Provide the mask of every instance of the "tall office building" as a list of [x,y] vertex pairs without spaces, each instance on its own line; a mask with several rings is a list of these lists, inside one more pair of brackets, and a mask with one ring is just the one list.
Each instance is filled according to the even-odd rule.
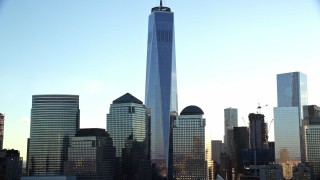
[[230,107],[231,108],[228,108],[224,109],[224,132],[225,130],[224,139],[224,143],[228,154],[231,155],[233,150],[232,143],[233,145],[233,127],[237,127],[238,125],[238,110]]
[[117,168],[116,177],[119,179],[147,179],[151,177],[141,177],[149,174],[151,175],[151,169],[149,142],[150,135],[149,128],[150,114],[149,109],[146,108],[141,101],[130,94],[126,92],[126,94],[113,101],[114,102],[110,105],[109,114],[107,114],[107,131],[112,139],[114,145],[116,149],[116,154]]
[[94,128],[90,129],[80,129],[75,135],[75,137],[72,137],[70,145],[68,149],[68,159],[65,164],[65,168],[64,169],[65,175],[72,176],[76,176],[78,180],[97,180],[95,179],[104,180],[114,180],[115,176],[115,149],[111,138],[108,133],[103,129]]
[[220,155],[223,151],[223,144],[221,140],[212,140],[211,142],[211,146],[212,160],[213,160],[219,164],[220,164]]
[[160,2],[160,6],[152,8],[149,18],[148,38],[147,61],[146,76],[145,99],[146,106],[151,109],[151,158],[153,162],[160,169],[163,176],[167,176],[168,172],[169,154],[170,119],[170,112],[178,112],[177,103],[177,80],[176,69],[174,23],[174,14],[169,7],[164,7],[161,0]]
[[207,167],[205,147],[205,129],[206,121],[203,117],[203,111],[199,107],[195,106],[189,106],[184,108],[180,114],[174,122],[173,131],[173,169],[174,179],[207,179]]
[[69,143],[69,139],[75,135],[79,128],[79,119],[80,115],[79,104],[79,95],[33,95],[32,100],[31,118],[30,139],[28,153],[28,170],[29,175],[63,175],[64,163],[67,159]]
[[0,150],[3,149],[3,142],[4,128],[4,114],[0,113]]
[[249,134],[248,127],[234,127],[233,135],[234,137],[233,145],[234,147],[234,156],[233,154],[235,165],[234,169],[235,171],[236,177],[240,176],[239,175],[244,173],[244,166],[243,161],[244,163],[243,151],[244,149],[248,149],[249,147]]
[[292,166],[297,165],[300,161],[304,161],[305,154],[304,153],[303,130],[303,106],[307,104],[307,79],[306,75],[300,72],[289,72],[291,73],[277,74],[277,95],[278,107],[274,107],[274,118],[275,140],[275,156],[276,162],[283,166],[284,177],[288,178],[292,178]]
[[305,142],[306,158],[306,162],[313,166],[316,178],[320,179],[320,107],[319,107],[315,105],[310,105],[312,106],[305,106],[304,109],[304,138]]

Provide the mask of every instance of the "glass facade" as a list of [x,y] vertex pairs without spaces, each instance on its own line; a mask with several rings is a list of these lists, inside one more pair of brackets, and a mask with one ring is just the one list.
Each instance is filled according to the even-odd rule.
[[234,108],[228,108],[224,109],[224,132],[225,130],[224,139],[224,143],[227,149],[228,154],[231,155],[232,153],[232,133],[233,127],[237,127],[238,125],[238,110]]
[[320,179],[320,107],[319,107],[315,105],[311,105],[309,106],[304,106],[304,138],[305,142],[306,158],[306,162],[313,166],[314,170],[315,176]]
[[[307,84],[307,76],[300,72],[288,72],[290,73],[277,74],[277,96],[278,108],[277,112],[274,112],[275,144],[276,158],[277,160],[277,154],[280,146],[284,146],[280,143],[286,143],[288,146],[291,139],[293,139],[288,136],[282,136],[281,131],[284,126],[292,133],[298,133],[299,146],[296,144],[296,140],[291,142],[294,146],[295,144],[295,149],[299,148],[300,153],[300,157],[299,161],[305,162],[305,154],[303,124],[303,106],[308,105]],[[285,107],[296,107],[297,113],[290,114],[289,111],[296,111],[290,108],[286,109]],[[293,123],[293,119],[297,120],[298,126],[297,128],[295,121]],[[283,173],[287,173],[285,169],[283,169]],[[293,117],[294,114],[298,117]],[[289,167],[290,165],[282,167]],[[280,118],[282,119],[277,119],[276,117]],[[284,139],[288,137],[290,139]],[[299,150],[295,150],[296,153]],[[291,128],[290,130],[287,128]],[[289,147],[286,149],[290,149]],[[295,158],[299,156],[295,156]],[[294,124],[287,124],[292,123]],[[293,136],[296,137],[296,135]]]
[[34,95],[32,98],[31,121],[30,138],[28,153],[28,170],[29,175],[63,175],[64,164],[63,163],[67,158],[68,153],[67,152],[70,138],[75,135],[79,128],[79,117],[80,113],[79,106],[79,95]]
[[3,149],[3,142],[4,128],[4,115],[0,113],[0,150]]
[[[113,101],[113,104],[110,105],[109,114],[107,114],[107,131],[110,135],[113,141],[113,144],[116,149],[117,164],[117,175],[118,179],[128,179],[129,177],[132,179],[147,179],[150,177],[147,177],[150,171],[151,164],[150,159],[150,155],[149,143],[150,135],[149,131],[150,111],[144,106],[142,102],[130,94],[128,93]],[[146,174],[146,177],[141,177]]]
[[75,136],[71,138],[70,146],[68,149],[68,159],[65,164],[65,175],[72,176],[76,176],[78,180],[94,180],[98,179],[105,180],[113,180],[115,176],[115,149],[112,140],[107,132],[103,129],[80,129]]
[[[308,103],[307,86],[307,76],[304,74],[300,72],[289,72],[291,73],[278,74],[277,77],[277,95],[278,107],[299,107],[299,117],[300,121],[302,120],[303,114],[303,106],[307,105]],[[300,123],[301,126],[301,122]]]
[[151,109],[151,158],[153,162],[157,164],[158,167],[164,170],[162,173],[166,177],[169,158],[169,145],[170,123],[170,112],[177,112],[177,81],[176,70],[175,47],[174,22],[174,13],[167,7],[163,7],[161,3],[159,7],[152,8],[152,12],[149,17],[148,39],[147,58],[146,78],[145,101],[147,107]]
[[306,129],[306,160],[309,164],[313,166],[315,174],[316,173],[320,178],[320,121],[319,124],[315,125],[311,125],[307,128]]
[[280,164],[283,168],[284,178],[292,178],[292,167],[298,164],[301,160],[300,144],[299,121],[299,107],[274,107],[274,120],[275,142],[275,157],[276,163]]
[[[174,179],[199,179],[203,180],[207,179],[207,169],[205,135],[205,130],[206,120],[200,115],[181,115],[174,121],[173,132],[173,159]],[[211,151],[207,153],[209,153],[211,159]]]

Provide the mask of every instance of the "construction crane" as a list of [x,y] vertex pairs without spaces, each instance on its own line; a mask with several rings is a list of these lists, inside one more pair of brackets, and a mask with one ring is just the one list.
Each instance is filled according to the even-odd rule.
[[259,105],[261,104],[259,102],[258,104],[257,111],[258,109],[257,113],[260,114],[261,114],[261,109],[269,105],[267,105],[267,104],[263,106]]
[[268,133],[270,130],[271,124],[273,123],[274,119],[272,119],[269,124],[268,129]]
[[244,123],[244,124],[249,126],[249,122],[246,122],[244,118],[242,116],[242,119]]

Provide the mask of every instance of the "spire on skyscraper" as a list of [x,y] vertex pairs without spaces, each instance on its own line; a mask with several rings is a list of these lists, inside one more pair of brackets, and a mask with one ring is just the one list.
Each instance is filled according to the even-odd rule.
[[152,8],[151,12],[158,11],[164,11],[171,12],[171,9],[168,7],[163,6],[163,4],[162,0],[160,0],[160,6],[154,7]]

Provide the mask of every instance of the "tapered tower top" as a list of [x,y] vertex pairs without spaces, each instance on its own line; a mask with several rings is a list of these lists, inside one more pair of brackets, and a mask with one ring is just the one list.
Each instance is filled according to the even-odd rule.
[[160,6],[152,8],[151,13],[155,11],[162,11],[171,12],[171,9],[168,7],[163,6],[162,0],[160,0]]

